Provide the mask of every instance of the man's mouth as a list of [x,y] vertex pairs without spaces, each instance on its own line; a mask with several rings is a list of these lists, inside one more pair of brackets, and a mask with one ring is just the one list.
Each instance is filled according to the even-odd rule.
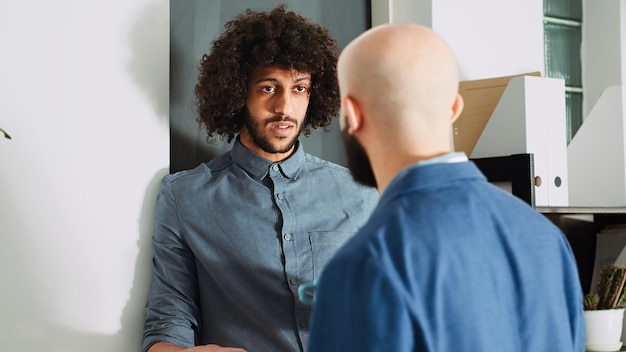
[[270,123],[269,127],[273,134],[277,135],[278,136],[285,136],[290,134],[293,129],[294,125],[292,123],[286,122],[280,121],[282,122],[274,123]]

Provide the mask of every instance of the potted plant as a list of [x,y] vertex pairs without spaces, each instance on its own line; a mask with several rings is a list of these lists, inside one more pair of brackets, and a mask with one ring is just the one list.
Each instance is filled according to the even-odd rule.
[[11,139],[11,137],[4,129],[0,128],[0,133],[2,133],[3,134],[5,138],[10,139]]
[[603,268],[600,274],[600,278],[595,291],[584,296],[584,311],[586,326],[586,351],[617,351],[621,348],[622,344],[621,338],[624,313],[624,308],[626,305],[626,265],[611,264]]

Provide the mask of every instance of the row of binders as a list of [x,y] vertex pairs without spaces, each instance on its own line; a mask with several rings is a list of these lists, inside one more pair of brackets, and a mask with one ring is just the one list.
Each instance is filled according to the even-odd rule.
[[455,124],[453,138],[456,151],[463,151],[471,158],[496,157],[528,153],[533,154],[535,176],[532,181],[534,185],[535,207],[595,207],[626,206],[625,127],[622,104],[624,100],[620,86],[608,88],[593,107],[576,134],[568,145],[566,139],[567,126],[565,85],[563,79],[541,77],[537,71],[529,74],[461,82],[460,92],[465,102],[465,109]]

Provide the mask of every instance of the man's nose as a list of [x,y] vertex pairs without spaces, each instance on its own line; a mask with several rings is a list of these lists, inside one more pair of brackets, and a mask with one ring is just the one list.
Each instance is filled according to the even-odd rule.
[[278,93],[275,97],[274,108],[274,112],[282,116],[291,116],[293,113],[293,103],[291,95],[289,91],[283,91],[285,92]]

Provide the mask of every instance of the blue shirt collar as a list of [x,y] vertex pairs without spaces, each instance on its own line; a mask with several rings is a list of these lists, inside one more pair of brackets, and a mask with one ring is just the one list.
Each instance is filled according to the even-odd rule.
[[402,178],[405,174],[409,173],[411,169],[437,164],[452,163],[463,162],[467,162],[468,158],[464,152],[451,152],[444,155],[425,160],[421,160],[413,164],[406,167],[396,174],[386,188],[387,190],[397,180]]
[[292,178],[297,177],[301,170],[305,160],[305,153],[299,141],[296,142],[295,149],[292,155],[288,158],[280,162],[276,163],[261,156],[246,148],[240,141],[238,135],[231,151],[232,159],[241,167],[249,173],[261,180],[266,176],[271,166],[275,164],[279,167],[282,173],[288,178]]

